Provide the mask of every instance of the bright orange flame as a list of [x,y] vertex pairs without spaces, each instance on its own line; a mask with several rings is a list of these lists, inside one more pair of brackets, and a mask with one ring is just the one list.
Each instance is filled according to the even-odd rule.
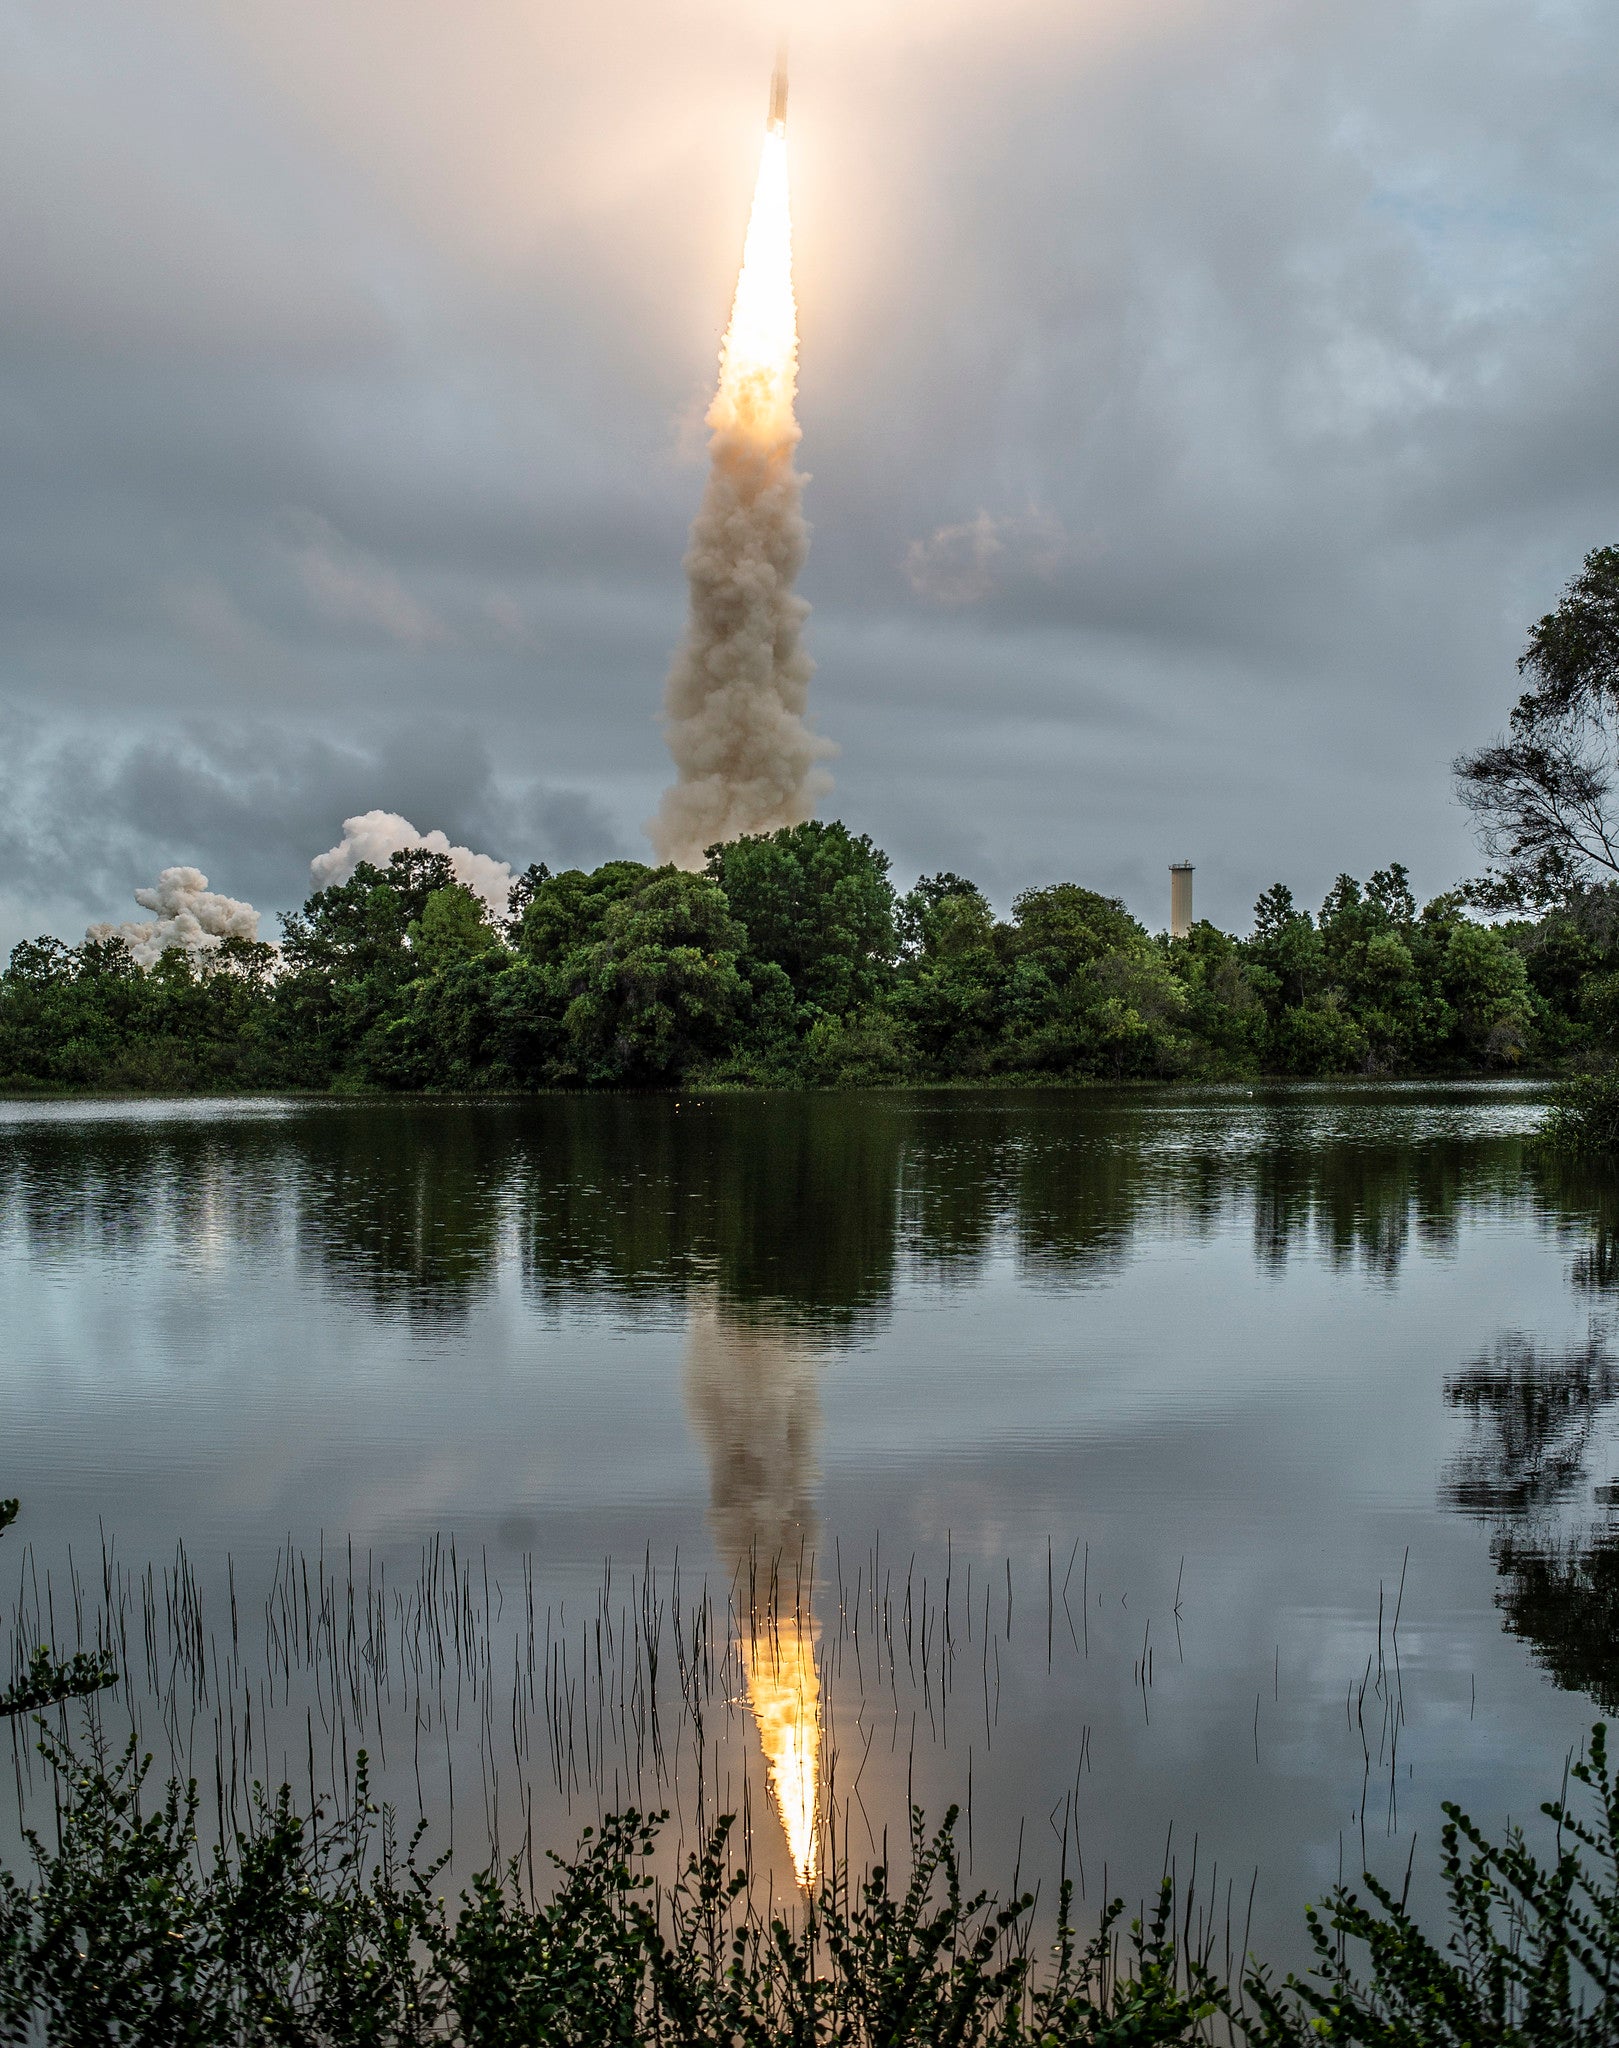
[[785,129],[773,124],[765,135],[753,204],[729,327],[722,347],[719,385],[706,422],[715,432],[738,431],[759,442],[772,443],[797,433],[793,418],[797,361],[796,307],[793,293],[791,227]]
[[816,1827],[820,1730],[818,1678],[814,1629],[796,1616],[771,1614],[744,1643],[743,1654],[750,1701],[766,1758],[770,1788],[782,1824],[799,1884],[808,1890],[815,1878],[817,1846]]

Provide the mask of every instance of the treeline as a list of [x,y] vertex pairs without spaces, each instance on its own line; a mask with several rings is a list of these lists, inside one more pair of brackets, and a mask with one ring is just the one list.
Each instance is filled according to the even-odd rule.
[[233,940],[200,957],[172,949],[143,971],[119,940],[71,947],[49,937],[17,946],[0,981],[0,1085],[171,1091],[220,1088],[516,1090],[687,1085],[848,1086],[905,1082],[1175,1078],[1491,1071],[1607,1050],[1619,1036],[1619,883],[1572,891],[1559,909],[1511,923],[1479,923],[1458,891],[1419,907],[1397,863],[1362,884],[1343,874],[1313,916],[1279,883],[1260,898],[1246,939],[1201,922],[1182,940],[1151,934],[1117,901],[1070,882],[1024,891],[1004,921],[970,880],[940,872],[897,894],[883,852],[839,823],[815,822],[715,848],[702,874],[615,860],[590,873],[529,867],[499,920],[454,877],[447,857],[416,849],[315,894],[286,921],[281,949]]

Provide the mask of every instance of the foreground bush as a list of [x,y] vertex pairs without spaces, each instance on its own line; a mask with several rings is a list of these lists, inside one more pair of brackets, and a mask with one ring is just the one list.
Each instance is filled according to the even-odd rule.
[[797,1927],[759,1916],[746,1875],[730,1866],[726,1823],[661,1895],[648,1873],[659,1820],[625,1812],[585,1836],[542,1903],[529,1897],[516,1865],[476,1877],[453,1909],[433,1889],[443,1865],[421,1862],[370,1798],[363,1758],[352,1812],[335,1822],[296,1811],[289,1791],[255,1797],[249,1821],[217,1850],[198,1847],[196,1791],[171,1784],[152,1811],[142,1810],[145,1767],[134,1753],[87,1764],[47,1735],[61,1803],[59,1846],[33,1839],[30,1881],[0,1871],[0,2040],[74,2043],[553,2044],[562,2048],[897,2048],[1058,2048],[1221,2039],[1292,2048],[1306,2044],[1601,2044],[1619,2041],[1619,1807],[1600,1725],[1575,1776],[1589,1796],[1584,1813],[1547,1806],[1558,1831],[1554,1861],[1538,1862],[1516,1830],[1494,1844],[1453,1808],[1444,1838],[1450,1926],[1439,1941],[1422,1931],[1399,1898],[1369,1878],[1370,1904],[1344,1889],[1308,1918],[1319,1962],[1312,1977],[1277,1984],[1251,1964],[1237,1987],[1217,1981],[1206,1956],[1176,1952],[1171,1896],[1125,1933],[1116,1901],[1088,1943],[1073,1932],[1071,1888],[1062,1887],[1055,1946],[1034,1956],[1029,1896],[1002,1904],[963,1891],[951,1816],[931,1839],[915,1820],[908,1876],[829,1874]]
[[1152,1926],[1131,1930],[1126,1970],[1115,1968],[1116,1905],[1088,1945],[1075,1941],[1064,1887],[1059,1940],[1052,1962],[1037,1974],[1028,1953],[1029,1897],[1004,1905],[963,1892],[951,1817],[930,1841],[916,1822],[910,1875],[900,1888],[878,1867],[852,1893],[842,1876],[826,1880],[798,1930],[757,1915],[744,1874],[728,1866],[726,1822],[660,1901],[647,1868],[660,1821],[624,1812],[587,1834],[543,1904],[528,1899],[516,1865],[475,1877],[453,1911],[432,1889],[442,1866],[421,1863],[370,1799],[363,1758],[352,1812],[333,1826],[295,1811],[289,1790],[256,1798],[248,1824],[220,1849],[198,1849],[196,1792],[171,1783],[153,1811],[142,1813],[143,1766],[131,1750],[109,1768],[88,1767],[47,1737],[64,1804],[59,1849],[32,1838],[33,1883],[0,1872],[0,2039],[66,2042],[311,2043],[642,2044],[1153,2042],[1178,2040],[1219,2002],[1201,1968],[1178,1973],[1166,1898]]

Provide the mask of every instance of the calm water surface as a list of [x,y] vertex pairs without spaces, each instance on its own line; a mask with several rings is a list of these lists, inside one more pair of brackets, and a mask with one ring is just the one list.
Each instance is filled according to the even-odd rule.
[[[81,1605],[184,1545],[215,1676],[177,1719],[173,1699],[146,1715],[193,1767],[257,1684],[258,1736],[273,1760],[348,1749],[314,1667],[264,1683],[262,1667],[286,1660],[288,1559],[392,1586],[394,1623],[454,1536],[457,1580],[492,1644],[474,1706],[405,1704],[403,1665],[372,1674],[390,1787],[569,1838],[591,1808],[629,1791],[691,1822],[724,1805],[746,1812],[753,1854],[781,1876],[827,1847],[868,1856],[912,1798],[970,1801],[975,1876],[1054,1872],[1065,1823],[1094,1901],[1101,1885],[1150,1888],[1167,1852],[1243,1913],[1257,1870],[1254,1939],[1296,1953],[1297,1904],[1363,1862],[1420,1872],[1455,1796],[1484,1820],[1531,1814],[1599,1709],[1619,1704],[1614,1192],[1552,1168],[1527,1144],[1540,1096],[1521,1085],[523,1103],[0,1105],[0,1492],[21,1494],[26,1518],[0,1557],[64,1642],[77,1622],[69,1552],[83,1582]],[[675,1770],[680,1662],[664,1644],[666,1799],[649,1799],[641,1621],[708,1603],[716,1703]]]

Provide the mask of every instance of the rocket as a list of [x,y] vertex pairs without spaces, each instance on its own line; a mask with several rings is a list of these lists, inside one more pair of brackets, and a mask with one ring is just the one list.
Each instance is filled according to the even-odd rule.
[[784,42],[779,50],[771,81],[768,120],[768,127],[771,132],[784,136],[786,128],[788,87],[787,50]]

